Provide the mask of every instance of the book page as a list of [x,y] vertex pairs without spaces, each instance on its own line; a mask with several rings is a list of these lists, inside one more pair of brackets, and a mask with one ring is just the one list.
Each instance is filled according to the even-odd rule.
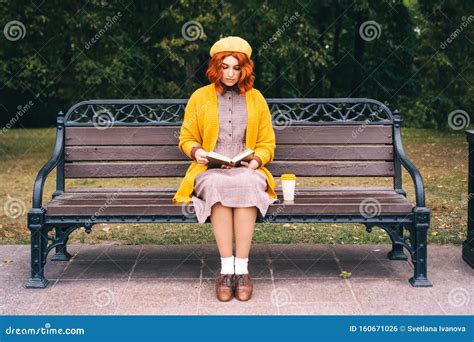
[[255,152],[251,149],[245,149],[247,150],[241,152],[232,158],[232,159],[226,156],[213,151],[208,153],[207,157],[208,161],[208,167],[211,168],[219,167],[224,164],[232,166],[238,166],[240,163],[240,161],[245,160]]
[[215,160],[229,163],[231,162],[231,158],[228,157],[223,155],[216,152],[209,152],[207,156],[207,158],[210,158]]
[[243,160],[247,157],[251,156],[254,152],[253,150],[249,149],[246,150],[240,153],[233,157],[231,162],[234,164],[236,164],[242,160]]

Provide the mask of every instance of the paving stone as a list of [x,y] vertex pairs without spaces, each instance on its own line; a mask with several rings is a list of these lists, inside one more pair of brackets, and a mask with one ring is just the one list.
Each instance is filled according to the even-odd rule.
[[[461,260],[461,246],[449,245],[430,245],[428,249],[428,276],[434,286],[430,288],[414,288],[407,281],[413,274],[413,265],[407,261],[391,261],[385,256],[392,246],[386,245],[314,245],[310,244],[254,245],[249,256],[249,268],[255,287],[253,298],[247,302],[234,301],[222,303],[215,298],[215,277],[220,268],[219,254],[215,245],[135,245],[101,244],[97,245],[73,244],[67,248],[74,257],[68,262],[52,262],[49,257],[44,271],[51,284],[45,289],[25,289],[23,286],[30,276],[30,247],[26,245],[0,245],[0,314],[29,315],[75,314],[106,315],[120,314],[193,315],[279,315],[348,315],[355,314],[378,315],[447,315],[474,315],[474,270]],[[340,276],[341,269],[352,273],[350,278],[343,280]]]

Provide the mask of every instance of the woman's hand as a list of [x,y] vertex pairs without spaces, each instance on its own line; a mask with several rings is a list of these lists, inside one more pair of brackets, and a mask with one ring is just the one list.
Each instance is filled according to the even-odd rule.
[[241,160],[241,165],[245,166],[246,167],[254,170],[258,168],[259,164],[256,160],[252,159],[250,162],[242,161]]
[[200,148],[201,149],[196,150],[195,154],[195,158],[198,164],[201,165],[205,165],[208,163],[208,159],[206,158],[208,154],[204,149]]

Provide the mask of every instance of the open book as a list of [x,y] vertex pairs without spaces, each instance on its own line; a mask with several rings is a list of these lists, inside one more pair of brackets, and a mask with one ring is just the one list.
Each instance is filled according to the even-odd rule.
[[209,152],[206,158],[208,159],[208,168],[219,168],[223,165],[233,166],[234,167],[239,165],[241,161],[249,161],[253,158],[251,157],[254,153],[254,150],[250,149],[246,149],[233,157],[234,158],[230,158],[216,152]]

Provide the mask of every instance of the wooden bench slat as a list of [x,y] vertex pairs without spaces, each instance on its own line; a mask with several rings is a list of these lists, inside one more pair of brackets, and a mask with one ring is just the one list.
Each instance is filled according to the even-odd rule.
[[275,130],[276,138],[276,144],[365,144],[391,144],[393,140],[391,125],[369,125],[365,126],[357,125],[340,125],[342,126],[332,125],[304,126],[290,126],[280,130]]
[[[178,161],[183,160],[190,161],[190,159],[175,146],[165,145],[159,145],[155,146],[67,146],[65,149],[65,161]],[[393,160],[393,146],[389,145],[370,145],[327,146],[315,145],[311,146],[305,145],[277,145],[275,149],[275,161],[280,160],[357,160]]]
[[[68,199],[64,198],[50,202],[50,206],[73,205],[88,205],[86,204],[101,206],[112,204],[115,205],[149,205],[167,204],[171,203],[171,198],[169,197],[155,198],[123,198],[101,199],[84,198],[76,199]],[[314,203],[332,205],[330,204],[353,203],[360,203],[368,198],[367,197],[327,198],[302,196],[298,196],[299,203]],[[394,196],[392,197],[378,197],[377,200],[382,203],[402,203],[406,202],[406,199]]]
[[339,145],[315,145],[311,146],[307,145],[277,145],[275,149],[275,156],[274,161],[291,160],[312,160],[316,161],[331,160],[393,160],[393,145],[347,145],[343,146]]
[[[95,215],[99,212],[103,215],[167,215],[182,215],[182,205],[172,203],[173,189],[167,188],[154,188],[155,192],[136,191],[144,189],[136,188],[125,188],[125,192],[118,195],[114,188],[97,188],[89,189],[102,192],[86,192],[84,188],[80,188],[81,191],[65,193],[52,200],[47,207],[47,215]],[[283,198],[280,187],[277,192],[280,202],[272,204],[267,215],[274,213],[283,214],[309,213],[314,214],[360,214],[360,207],[367,198],[375,202],[381,210],[381,214],[410,213],[414,205],[405,197],[399,194],[395,190],[384,187],[307,187],[303,195],[297,192],[294,203],[283,203]]]
[[[277,144],[391,144],[393,139],[391,125],[380,125],[370,124],[365,126],[361,123],[352,125],[326,125],[322,124],[306,125],[298,125],[275,129],[276,140]],[[66,127],[65,134],[66,139],[65,146],[83,146],[110,145],[114,146],[135,145],[172,145],[177,146],[179,134],[180,126],[146,126],[110,127],[106,129],[98,129],[95,127]]]
[[118,178],[141,177],[184,177],[186,171],[190,164],[186,162],[173,162],[151,163],[142,162],[126,163],[127,162],[118,163],[83,162],[85,163],[65,163],[64,172],[66,178]]
[[[115,163],[86,162],[82,163],[65,163],[65,178],[115,178],[138,177],[183,177],[189,165],[187,162],[175,162],[149,163],[141,162],[128,163],[124,162],[120,163]],[[394,167],[393,162],[380,161],[376,162],[300,162],[296,161],[286,162],[275,161],[267,165],[269,170],[273,176],[279,176],[282,174],[291,172],[301,177],[310,177],[314,176],[323,177],[335,177],[339,176],[344,177],[364,176],[387,177],[394,175]]]
[[[268,210],[266,216],[284,214],[325,214],[344,215],[348,214],[361,215],[360,204],[349,204],[351,203],[326,205],[324,204],[312,204],[297,204],[285,205],[283,210],[281,210],[281,206],[271,205]],[[379,215],[402,214],[410,214],[414,206],[410,203],[402,203],[392,204],[394,203],[387,204],[381,203],[379,209]]]
[[[72,193],[113,193],[119,191],[123,192],[140,193],[146,192],[147,193],[155,192],[159,193],[164,192],[170,192],[175,193],[177,189],[170,187],[133,187],[135,188],[125,187],[116,188],[108,187],[70,187],[66,189],[65,194]],[[335,192],[333,191],[342,192],[342,191],[351,192],[358,191],[363,192],[382,191],[387,192],[394,192],[393,187],[381,186],[303,186],[296,188],[308,191],[324,191]],[[275,189],[276,192],[282,192],[282,188],[278,185]]]
[[[47,216],[64,215],[89,215],[94,216],[117,215],[183,215],[182,205],[172,204],[121,205],[110,205],[103,207],[87,204],[89,205],[65,205],[57,206],[51,205],[47,207]],[[294,204],[286,204],[283,206],[280,204],[274,204],[269,207],[267,215],[304,214],[353,214],[360,215],[360,203],[333,203],[329,205],[326,203],[302,203],[296,200]],[[379,207],[380,209],[380,215],[393,214],[410,214],[412,210],[413,206],[409,203],[381,203]]]
[[66,127],[65,132],[65,145],[67,146],[90,145],[88,146],[103,145],[123,146],[130,145],[171,145],[178,146],[180,126],[129,126],[127,127],[110,127],[106,129],[99,129],[95,127]]
[[[82,194],[79,196],[76,194],[73,195],[69,194],[62,195],[54,199],[53,201],[59,200],[97,200],[104,201],[111,198],[124,200],[128,199],[132,200],[137,199],[150,199],[154,200],[165,199],[170,199],[173,197],[173,193],[160,193],[152,194],[126,193],[105,195],[98,193],[92,193],[88,194]],[[370,197],[371,193],[344,193],[338,194],[333,192],[331,193],[322,193],[302,192],[298,191],[295,195],[299,198],[320,198],[328,201],[337,196],[337,198],[365,198]],[[375,195],[379,198],[395,198],[399,196],[397,193],[379,193]],[[281,192],[277,193],[277,195],[281,195]]]

